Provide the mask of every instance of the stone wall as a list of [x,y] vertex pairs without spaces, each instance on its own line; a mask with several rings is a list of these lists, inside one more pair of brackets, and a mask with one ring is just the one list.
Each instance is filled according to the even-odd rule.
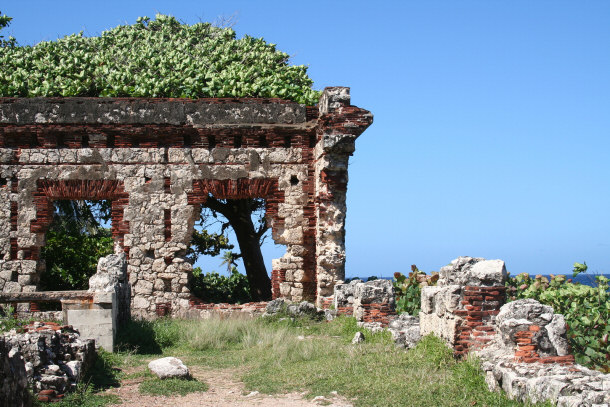
[[[532,299],[520,300],[505,304],[505,289],[506,269],[502,260],[487,260],[480,258],[460,257],[441,269],[437,286],[423,287],[422,292],[422,303],[419,322],[421,335],[433,334],[442,338],[454,349],[457,357],[473,352],[481,358],[483,370],[490,390],[504,390],[509,397],[524,402],[538,402],[549,401],[559,406],[573,407],[610,405],[610,375],[597,372],[576,364],[568,346],[566,323],[562,315],[554,313],[553,309]],[[395,329],[394,335],[397,340],[402,340],[409,348],[408,331],[403,334]],[[395,320],[390,326],[402,327],[401,320]]]
[[422,336],[432,333],[444,339],[455,351],[456,355],[462,355],[483,346],[491,340],[494,334],[495,319],[505,301],[505,289],[504,285],[507,275],[504,262],[500,260],[486,260],[481,258],[459,257],[446,266],[440,269],[440,276],[436,286],[423,287],[421,297],[420,328]]
[[[335,292],[332,303],[337,314],[353,316],[360,322],[368,324],[374,324],[370,326],[386,327],[390,324],[391,320],[396,317],[395,304],[395,292],[391,281],[381,279],[364,282],[360,280],[353,280],[346,284],[337,284],[335,287]],[[323,304],[329,304],[326,300]]]
[[5,292],[28,292],[37,290],[40,274],[46,268],[39,258],[46,231],[52,220],[53,200],[103,199],[112,201],[112,232],[115,239],[115,254],[125,253],[133,316],[154,317],[160,307],[176,314],[187,308],[192,297],[188,287],[192,267],[185,255],[200,208],[210,194],[219,199],[265,198],[266,214],[275,243],[286,245],[286,255],[273,261],[272,278],[273,296],[299,301],[331,295],[334,284],[344,278],[344,229],[348,158],[354,152],[354,141],[373,121],[368,111],[350,105],[349,88],[327,88],[318,107],[309,107],[278,99],[215,99],[181,100],[169,99],[47,98],[28,99],[0,98],[0,289]]
[[26,407],[31,406],[32,402],[30,394],[28,390],[28,379],[26,374],[25,363],[20,352],[14,350],[4,337],[0,336],[0,406]]
[[[40,401],[49,401],[58,400],[64,393],[73,390],[88,369],[93,365],[96,355],[93,340],[80,340],[79,335],[68,326],[62,326],[52,323],[35,323],[24,328],[25,332],[18,333],[14,330],[0,337],[0,357],[4,358],[6,354],[1,353],[8,350],[13,378],[18,384],[12,386],[18,394],[22,394],[24,381],[37,395]],[[8,397],[3,388],[0,394],[0,399]],[[23,401],[27,401],[29,397],[23,396]],[[8,403],[3,405],[21,405]]]

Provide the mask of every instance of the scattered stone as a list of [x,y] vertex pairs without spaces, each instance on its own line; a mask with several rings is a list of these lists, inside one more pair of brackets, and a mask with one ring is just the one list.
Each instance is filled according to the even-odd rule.
[[421,339],[420,331],[419,318],[404,313],[390,322],[390,323],[388,328],[397,346],[407,349],[414,348]]
[[351,343],[353,344],[357,344],[361,343],[365,341],[365,337],[363,333],[359,331],[357,331]]
[[259,393],[258,391],[252,391],[252,392],[245,396],[246,397],[254,397],[260,394]]
[[[8,381],[4,378],[4,383],[0,389],[0,405],[22,406],[17,402],[3,403],[4,400],[10,400],[5,392],[10,391],[11,394],[21,395],[25,401],[30,396],[23,396],[19,386],[29,385],[39,400],[55,401],[61,398],[64,393],[74,389],[82,376],[93,363],[96,357],[94,342],[90,340],[81,340],[78,334],[71,327],[61,326],[55,323],[33,323],[23,328],[23,333],[17,333],[15,329],[0,336],[0,380],[2,375],[8,373],[12,379]],[[7,356],[11,365],[9,371],[3,370],[2,361]]]
[[173,357],[166,357],[151,361],[148,365],[149,370],[156,375],[161,379],[173,378],[186,379],[190,378],[190,373],[187,367],[180,359]]
[[297,304],[285,300],[282,298],[270,301],[267,305],[265,314],[262,316],[266,316],[284,313],[291,316],[296,317],[308,316],[319,320],[325,316],[325,311],[320,310],[313,304],[306,301],[303,301]]

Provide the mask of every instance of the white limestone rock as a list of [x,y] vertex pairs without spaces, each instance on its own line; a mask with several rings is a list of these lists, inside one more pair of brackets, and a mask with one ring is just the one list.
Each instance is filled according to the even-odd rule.
[[167,357],[159,359],[151,361],[148,365],[149,370],[156,375],[161,379],[174,378],[186,379],[190,378],[190,373],[187,367],[180,359],[173,357]]

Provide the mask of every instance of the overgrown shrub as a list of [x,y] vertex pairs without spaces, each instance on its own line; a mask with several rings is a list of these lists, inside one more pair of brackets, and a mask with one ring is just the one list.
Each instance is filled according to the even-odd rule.
[[154,20],[141,16],[134,25],[124,25],[105,31],[99,36],[85,37],[82,32],[53,41],[42,42],[33,46],[0,46],[0,96],[17,97],[38,97],[42,96],[165,97],[191,98],[208,97],[277,97],[311,105],[318,103],[319,93],[311,88],[313,82],[307,75],[307,66],[289,66],[289,55],[276,49],[275,44],[267,43],[264,39],[247,36],[237,39],[233,29],[216,27],[208,23],[183,24],[172,16],[157,14]]
[[429,276],[418,269],[416,265],[412,265],[408,277],[399,272],[394,273],[394,279],[393,284],[396,295],[396,310],[398,314],[406,313],[415,316],[419,314],[421,306],[421,287],[431,285],[435,285],[439,277],[438,273],[433,273]]
[[[568,326],[568,339],[578,363],[606,372],[610,372],[610,344],[608,339],[610,334],[610,308],[609,279],[603,276],[596,276],[596,287],[571,282],[563,275],[551,276],[550,280],[540,274],[532,278],[527,272],[508,279],[506,284],[508,288],[507,297],[508,301],[525,298],[533,298],[544,304],[552,306],[555,312],[564,315]],[[586,264],[574,263],[574,276],[586,270]]]
[[201,268],[197,267],[193,271],[193,279],[191,285],[192,292],[199,298],[204,301],[214,303],[245,303],[251,301],[250,286],[246,275],[239,273],[237,268],[233,267],[229,276],[223,276],[216,272],[202,273]]

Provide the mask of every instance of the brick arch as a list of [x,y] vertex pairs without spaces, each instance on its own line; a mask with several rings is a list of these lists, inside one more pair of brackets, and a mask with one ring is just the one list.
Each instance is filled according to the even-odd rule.
[[[123,212],[129,201],[129,195],[125,192],[123,182],[116,180],[53,180],[39,179],[37,183],[36,191],[33,195],[34,205],[36,209],[36,217],[30,224],[30,232],[38,234],[45,234],[52,221],[54,208],[53,201],[60,200],[111,200],[111,216],[112,220],[111,229],[114,240],[121,246],[127,255],[130,249],[124,246],[124,235],[129,232],[129,222],[123,220]],[[24,251],[24,259],[39,260],[40,247],[31,247],[19,249]]]

